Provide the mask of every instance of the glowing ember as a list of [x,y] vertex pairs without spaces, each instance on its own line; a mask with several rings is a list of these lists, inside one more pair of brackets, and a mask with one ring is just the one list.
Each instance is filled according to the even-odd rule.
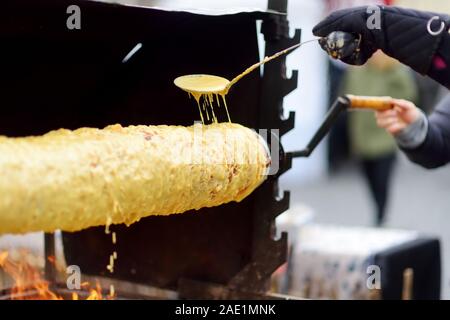
[[[18,258],[13,259],[10,255],[8,251],[0,251],[0,268],[4,270],[14,281],[14,285],[11,290],[11,300],[65,300],[62,296],[51,289],[49,282],[43,279],[41,270],[30,263],[30,254],[25,250],[20,250]],[[97,281],[95,288],[91,288],[90,284],[86,282],[81,284],[82,288],[89,291],[89,295],[86,298],[86,300],[93,300],[114,299],[115,297],[114,287],[110,286],[110,294],[103,298],[101,286]],[[72,291],[71,296],[71,300],[81,300],[78,293]],[[55,264],[55,257],[48,257],[49,261]]]

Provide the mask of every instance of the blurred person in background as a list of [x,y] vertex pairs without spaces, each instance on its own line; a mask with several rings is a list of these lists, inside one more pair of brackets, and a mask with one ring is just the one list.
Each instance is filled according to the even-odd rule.
[[[327,142],[328,154],[328,166],[331,173],[336,172],[347,164],[351,151],[350,139],[348,135],[348,115],[344,112],[336,121],[329,133]],[[338,60],[330,59],[328,61],[328,76],[329,80],[328,85],[328,102],[327,106],[330,107],[340,94],[340,89],[342,86],[342,80],[348,69],[346,64]],[[366,5],[375,5],[390,4],[391,1],[387,0],[323,0],[324,6],[324,17],[334,11],[345,8]]]
[[[384,223],[390,188],[390,182],[396,156],[396,145],[394,139],[387,133],[378,127],[372,112],[350,112],[349,117],[349,136],[352,155],[360,162],[364,176],[368,184],[370,192],[376,208],[375,217],[375,225],[380,226]],[[411,72],[406,68],[380,51],[377,51],[364,67],[353,67],[349,68],[342,82],[341,95],[348,94],[372,96],[391,96],[399,99],[416,100],[416,88],[414,79]]]
[[361,35],[360,52],[342,60],[346,63],[356,65],[362,65],[379,49],[421,74],[429,76],[448,89],[446,96],[428,119],[411,101],[394,99],[392,102],[394,109],[376,113],[378,125],[384,128],[395,137],[397,143],[411,160],[427,168],[434,168],[442,166],[450,162],[450,96],[448,92],[450,88],[450,15],[393,7],[379,6],[379,10],[381,23],[380,28],[368,28],[367,23],[370,14],[367,7],[352,8],[336,11],[314,27],[313,32],[316,36],[326,36],[334,31],[344,31]]

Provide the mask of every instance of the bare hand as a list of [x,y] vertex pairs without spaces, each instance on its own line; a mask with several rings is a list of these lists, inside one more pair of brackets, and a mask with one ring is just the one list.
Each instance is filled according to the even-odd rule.
[[411,102],[406,100],[392,99],[392,103],[394,106],[392,109],[384,111],[377,111],[375,116],[376,116],[377,125],[382,128],[386,129],[386,131],[395,136],[414,122],[420,118],[420,110]]

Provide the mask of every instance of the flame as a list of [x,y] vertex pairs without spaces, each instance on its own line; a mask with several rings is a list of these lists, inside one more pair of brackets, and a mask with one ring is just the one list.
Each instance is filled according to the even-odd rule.
[[[34,266],[29,262],[30,254],[25,250],[19,250],[19,259],[12,259],[8,251],[0,251],[0,266],[14,281],[14,285],[11,290],[11,299],[14,300],[65,300],[61,295],[56,293],[52,290],[49,282],[43,279],[42,272],[39,268]],[[102,293],[102,289],[98,281],[93,289],[88,282],[84,282],[80,285],[87,290],[89,290],[89,294],[85,300],[101,300],[105,299]],[[114,299],[115,297],[114,287],[112,285],[110,289],[110,294],[106,296],[106,299]],[[79,294],[73,291],[71,295],[71,300],[80,300]],[[55,257],[48,257],[49,261],[55,264],[56,260]]]

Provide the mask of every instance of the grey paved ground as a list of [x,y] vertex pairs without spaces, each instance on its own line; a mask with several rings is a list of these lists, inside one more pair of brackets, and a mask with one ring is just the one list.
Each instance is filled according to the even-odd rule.
[[[410,163],[401,156],[398,162],[393,181],[393,186],[386,227],[391,228],[398,228],[415,230],[440,237],[442,241],[443,267],[443,284],[442,297],[450,300],[450,167],[431,171],[423,169]],[[302,183],[291,178],[285,180],[283,185],[291,189],[293,207],[306,205],[314,211],[316,223],[370,226],[373,220],[371,204],[367,188],[361,175],[354,168],[343,170],[335,175],[306,183]]]

